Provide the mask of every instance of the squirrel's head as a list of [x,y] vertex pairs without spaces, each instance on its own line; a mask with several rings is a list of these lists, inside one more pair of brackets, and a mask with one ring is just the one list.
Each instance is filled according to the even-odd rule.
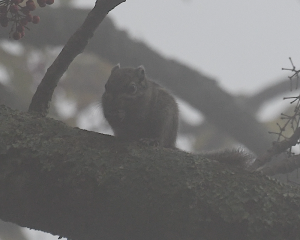
[[136,107],[142,104],[145,93],[148,89],[148,85],[147,80],[145,74],[145,70],[143,66],[135,68],[120,68],[119,64],[112,68],[110,77],[105,85],[105,91],[102,97],[102,103],[104,114],[108,114],[108,112],[114,112],[127,111]]
[[134,95],[139,91],[137,90],[141,90],[145,89],[147,84],[145,80],[145,70],[143,66],[133,69],[135,68],[120,68],[119,64],[112,68],[110,77],[109,78],[105,86],[105,91],[107,92],[111,92],[119,94],[127,94],[130,96]]

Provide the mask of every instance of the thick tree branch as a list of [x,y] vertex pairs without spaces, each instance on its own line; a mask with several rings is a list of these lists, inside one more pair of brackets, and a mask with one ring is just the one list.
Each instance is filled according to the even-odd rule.
[[300,238],[299,219],[300,203],[300,189],[282,185],[258,173],[250,173],[226,166],[218,162],[195,155],[169,149],[151,148],[116,141],[113,137],[77,129],[73,129],[55,120],[19,112],[0,106],[0,216],[3,220],[14,222],[20,225],[56,234],[73,239],[104,239],[144,240],[181,239],[257,239],[296,239]]
[[50,102],[52,98],[53,93],[60,79],[76,56],[82,53],[88,42],[88,41],[93,35],[95,31],[99,25],[108,13],[110,11],[118,5],[127,0],[97,0],[94,8],[88,15],[81,27],[73,34],[64,47],[61,52],[53,63],[48,69],[37,90],[32,99],[29,109],[29,111],[33,112],[37,112],[43,116],[46,116],[48,112]]

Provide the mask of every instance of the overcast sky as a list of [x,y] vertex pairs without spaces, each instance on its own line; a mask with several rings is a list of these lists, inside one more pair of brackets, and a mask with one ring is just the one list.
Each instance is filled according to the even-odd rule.
[[[218,80],[223,87],[232,92],[253,92],[277,79],[289,75],[281,70],[282,67],[291,67],[288,58],[292,57],[296,66],[300,66],[300,0],[253,0],[249,1],[235,0],[226,1],[222,0],[128,0],[109,13],[119,28],[128,30],[131,36],[146,42],[153,48],[171,58],[175,58]],[[78,0],[86,5],[93,6],[95,0]]]

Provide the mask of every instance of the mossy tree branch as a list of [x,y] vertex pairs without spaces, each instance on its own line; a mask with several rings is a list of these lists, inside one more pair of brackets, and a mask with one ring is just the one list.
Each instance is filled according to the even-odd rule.
[[37,112],[43,116],[46,116],[48,112],[50,102],[52,98],[53,93],[60,79],[76,56],[82,53],[88,42],[88,41],[93,35],[95,31],[99,25],[110,11],[118,5],[127,0],[97,0],[95,6],[91,12],[90,12],[82,25],[71,37],[51,66],[48,69],[37,90],[32,99],[32,101],[29,107],[29,111],[33,112]]
[[73,239],[131,239],[212,239],[298,239],[300,235],[299,223],[300,225],[300,192],[298,188],[282,185],[258,173],[251,173],[228,167],[218,162],[204,158],[200,155],[194,155],[175,150],[145,147],[116,141],[114,137],[69,127],[63,123],[55,120],[10,110],[0,105],[0,219]]

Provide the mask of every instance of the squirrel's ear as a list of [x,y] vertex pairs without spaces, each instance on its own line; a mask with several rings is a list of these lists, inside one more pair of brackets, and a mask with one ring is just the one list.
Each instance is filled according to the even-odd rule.
[[115,70],[120,69],[120,63],[117,64],[117,65],[112,68],[111,72],[112,74]]
[[135,73],[139,80],[142,81],[145,77],[145,68],[143,66],[139,66],[139,67],[135,69]]

